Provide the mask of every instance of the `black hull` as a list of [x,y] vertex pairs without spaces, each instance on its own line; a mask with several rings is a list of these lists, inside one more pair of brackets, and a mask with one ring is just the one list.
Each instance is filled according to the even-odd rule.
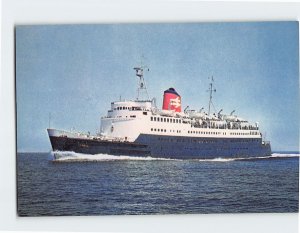
[[151,135],[141,134],[135,141],[144,144],[148,144],[151,152],[151,156],[156,157],[183,159],[203,159],[226,158],[239,158],[258,157],[271,156],[271,148],[269,143],[263,143],[261,138],[227,138],[197,137],[164,136]]
[[97,154],[104,153],[102,154],[121,155],[146,156],[150,156],[150,152],[147,145],[140,144],[127,142],[121,142],[111,141],[92,139],[73,138],[63,137],[58,137],[50,136],[50,139],[53,151],[72,151],[77,153],[90,154]]
[[200,159],[225,158],[236,158],[259,157],[267,156],[271,155],[271,149],[270,144],[263,144],[261,139],[247,139],[217,138],[195,138],[191,137],[187,138],[172,136],[163,136],[145,135],[141,134],[135,142],[124,142],[93,139],[74,138],[58,136],[50,136],[50,139],[53,151],[72,151],[77,153],[90,154],[100,154],[123,155],[145,157],[149,156],[163,158],[186,159]]

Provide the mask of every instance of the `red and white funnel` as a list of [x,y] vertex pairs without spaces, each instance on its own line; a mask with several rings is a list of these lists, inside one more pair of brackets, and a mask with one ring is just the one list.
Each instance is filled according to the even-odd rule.
[[175,112],[181,112],[181,99],[180,95],[176,92],[174,88],[169,88],[168,90],[164,91],[163,106],[162,110],[175,110]]

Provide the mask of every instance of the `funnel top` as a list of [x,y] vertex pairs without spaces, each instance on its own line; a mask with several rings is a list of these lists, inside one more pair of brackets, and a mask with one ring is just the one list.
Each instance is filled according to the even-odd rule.
[[170,93],[175,94],[179,96],[180,96],[173,87],[170,87],[170,88],[164,91],[164,93]]

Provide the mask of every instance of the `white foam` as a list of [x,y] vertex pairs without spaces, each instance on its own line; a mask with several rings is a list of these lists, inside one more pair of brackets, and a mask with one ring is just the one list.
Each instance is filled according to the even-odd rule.
[[205,162],[228,162],[238,160],[234,158],[215,158],[213,159],[199,159],[196,161]]
[[285,154],[277,153],[273,153],[271,156],[271,157],[276,158],[293,157],[300,157],[300,154]]
[[205,159],[200,159],[197,161],[210,162],[228,162],[232,161],[247,160],[267,159],[278,158],[282,158],[299,157],[300,155],[300,154],[288,154],[274,153],[270,156],[253,157],[229,158],[223,158]]
[[124,160],[149,161],[162,160],[167,161],[172,160],[176,161],[176,159],[160,158],[154,158],[149,156],[145,157],[138,157],[122,155],[118,156],[117,155],[103,154],[94,154],[96,155],[88,154],[84,154],[72,152],[63,152],[60,151],[56,152],[52,152],[53,159],[55,159],[55,161],[107,161]]
[[[146,161],[153,161],[157,160],[166,161],[182,161],[184,160],[177,159],[159,158],[149,157],[151,156],[145,157],[138,157],[122,155],[118,156],[117,155],[103,154],[94,154],[96,155],[88,154],[84,154],[72,152],[58,151],[56,152],[51,152],[51,154],[53,158],[53,160],[62,162],[65,161],[75,161],[79,162],[90,161],[108,161],[123,160]],[[222,158],[220,157],[212,159],[192,159],[192,161],[207,162],[227,162],[245,160],[269,159],[276,158],[282,158],[299,157],[299,154],[290,154],[278,153],[274,153],[270,156],[255,157],[233,158]]]

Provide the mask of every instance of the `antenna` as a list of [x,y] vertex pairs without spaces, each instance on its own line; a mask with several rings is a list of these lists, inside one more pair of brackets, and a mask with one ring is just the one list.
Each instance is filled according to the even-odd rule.
[[211,80],[211,82],[209,84],[209,89],[206,91],[209,91],[210,95],[209,100],[208,115],[210,115],[211,104],[214,108],[212,101],[212,96],[213,92],[216,92],[216,90],[217,89],[213,88],[213,80],[214,82],[213,76],[211,77],[207,78]]
[[186,113],[189,108],[189,106],[188,106],[184,109],[184,113]]
[[141,66],[133,68],[136,72],[136,76],[139,78],[138,83],[137,94],[137,98],[135,99],[140,100],[140,95],[144,92],[146,95],[148,101],[149,99],[148,93],[147,91],[146,84],[144,78],[144,70],[145,68],[148,72],[149,70],[149,68],[148,67],[143,65],[142,63]]
[[51,127],[51,112],[49,112],[49,130]]
[[152,107],[157,108],[156,103],[156,98],[153,98],[152,101]]

